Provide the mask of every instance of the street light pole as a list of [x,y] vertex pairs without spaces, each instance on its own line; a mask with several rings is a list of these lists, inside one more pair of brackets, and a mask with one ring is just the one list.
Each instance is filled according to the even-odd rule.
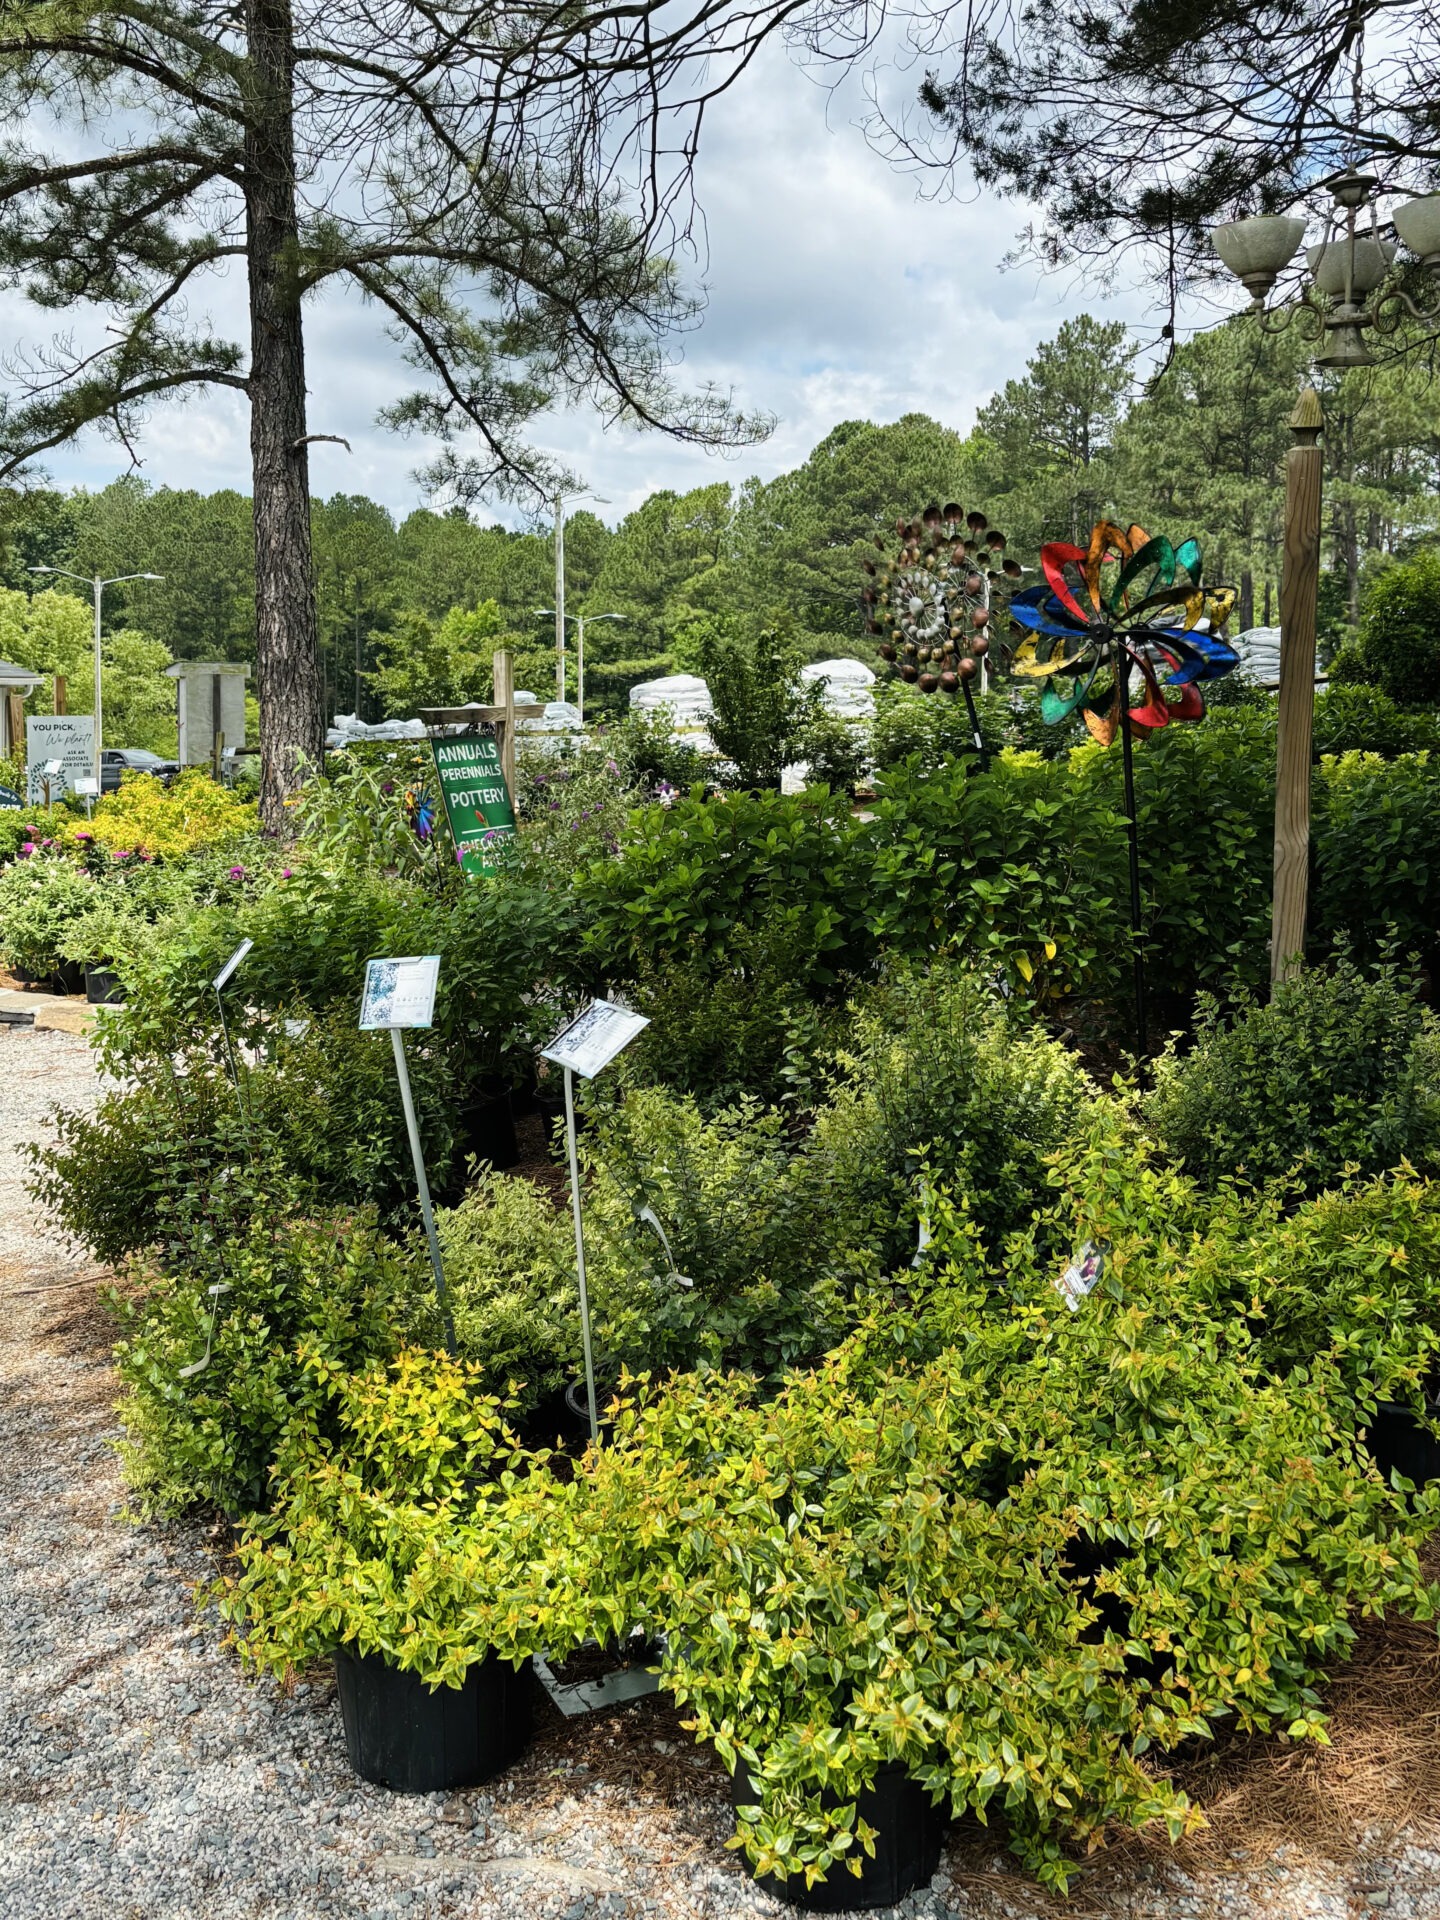
[[163,577],[149,572],[108,578],[81,576],[66,569],[49,566],[33,566],[27,569],[31,574],[65,577],[91,587],[93,598],[93,712],[94,716],[93,767],[97,795],[103,791],[102,776],[103,714],[102,707],[102,606],[104,589],[109,586],[139,580],[159,582]]
[[1277,764],[1271,952],[1271,985],[1295,976],[1303,959],[1308,900],[1311,780],[1323,455],[1317,441],[1324,422],[1318,395],[1307,385],[1288,422],[1296,442],[1286,455],[1286,489],[1280,619],[1279,691],[1277,697]]
[[[570,616],[559,613],[556,621],[573,620],[576,625],[577,691],[576,709],[582,723],[584,716],[584,635],[587,622],[613,621],[622,622],[629,617],[616,613]],[[549,617],[555,609],[534,609],[535,617]]]
[[566,499],[590,499],[596,504],[610,504],[608,498],[582,491],[568,495],[558,491],[554,497],[555,602],[554,608],[556,657],[556,699],[563,703],[566,697],[566,633],[564,539],[564,507]]

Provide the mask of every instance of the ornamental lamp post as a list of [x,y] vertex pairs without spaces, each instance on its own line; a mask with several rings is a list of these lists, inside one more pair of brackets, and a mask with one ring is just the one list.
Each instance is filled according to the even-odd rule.
[[[1285,305],[1266,306],[1273,287],[1305,241],[1306,221],[1300,216],[1267,214],[1216,226],[1210,237],[1220,259],[1250,293],[1250,311],[1264,333],[1278,334],[1295,322],[1316,342],[1315,366],[1339,372],[1376,365],[1366,335],[1391,335],[1407,316],[1427,325],[1440,324],[1440,296],[1428,307],[1420,306],[1399,282],[1403,268],[1394,234],[1429,273],[1440,276],[1440,192],[1403,200],[1382,224],[1375,195],[1379,179],[1350,167],[1324,183],[1334,200],[1323,238],[1305,251],[1311,283]],[[1277,709],[1277,777],[1271,947],[1271,985],[1296,975],[1303,955],[1307,908],[1310,829],[1310,789],[1320,552],[1322,453],[1317,441],[1324,425],[1318,394],[1306,386],[1288,423],[1297,443],[1287,453]]]

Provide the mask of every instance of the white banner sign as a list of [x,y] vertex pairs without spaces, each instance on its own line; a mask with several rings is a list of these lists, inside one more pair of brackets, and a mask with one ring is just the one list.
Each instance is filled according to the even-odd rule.
[[367,964],[359,1027],[366,1031],[432,1026],[440,955],[414,957],[370,959]]
[[60,772],[48,776],[51,801],[75,790],[77,780],[94,772],[94,721],[92,715],[31,715],[26,717],[26,741],[29,801],[33,804],[44,804],[46,777],[42,771],[47,763],[59,761]]

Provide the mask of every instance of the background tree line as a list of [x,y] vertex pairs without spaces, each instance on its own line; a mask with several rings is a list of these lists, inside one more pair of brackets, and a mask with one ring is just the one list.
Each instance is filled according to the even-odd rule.
[[[777,627],[806,657],[874,656],[858,608],[861,557],[897,518],[942,495],[983,507],[1029,563],[1045,539],[1079,537],[1100,513],[1203,539],[1210,574],[1240,587],[1242,625],[1277,619],[1287,415],[1307,370],[1304,343],[1264,335],[1240,317],[1179,347],[1162,377],[1142,383],[1135,340],[1122,325],[1084,317],[1064,325],[982,409],[968,437],[920,413],[883,426],[852,420],[834,428],[801,466],[774,479],[653,493],[612,531],[587,510],[566,519],[567,605],[574,611],[622,615],[587,631],[587,712],[620,711],[634,682],[698,665],[727,627]],[[418,509],[401,519],[360,494],[312,501],[311,537],[326,714],[409,715],[421,704],[488,697],[491,653],[503,643],[517,652],[518,683],[546,699],[555,691],[550,624],[535,611],[553,605],[552,532],[479,524],[464,510]],[[204,495],[130,477],[93,494],[29,490],[0,495],[0,585],[17,595],[41,588],[26,567],[45,562],[87,572],[156,571],[164,583],[112,589],[105,606],[113,634],[148,636],[156,672],[171,658],[255,660],[251,501],[234,490]],[[1440,489],[1440,416],[1429,366],[1411,355],[1363,373],[1325,377],[1327,541],[1323,642],[1332,652],[1356,625],[1365,576],[1410,553],[1434,530]],[[0,653],[50,672],[55,618],[37,619],[32,641],[11,600]],[[148,744],[162,722],[146,708],[146,723]]]

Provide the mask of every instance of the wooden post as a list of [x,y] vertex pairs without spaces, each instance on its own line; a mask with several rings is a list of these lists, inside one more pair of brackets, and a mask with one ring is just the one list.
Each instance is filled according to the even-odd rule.
[[14,691],[7,693],[8,727],[11,754],[18,760],[23,760],[25,749],[24,696]]
[[66,676],[57,674],[54,678],[54,688],[53,709],[55,716],[61,716],[68,713],[68,694]]
[[1311,774],[1323,459],[1318,440],[1324,421],[1316,390],[1306,386],[1288,422],[1297,442],[1286,456],[1286,493],[1280,615],[1281,635],[1277,713],[1277,775],[1271,951],[1271,984],[1293,977],[1302,963],[1306,928],[1309,861]]
[[499,731],[499,748],[507,789],[513,799],[515,784],[514,663],[511,651],[502,648],[493,655],[493,704],[501,716],[495,721]]

